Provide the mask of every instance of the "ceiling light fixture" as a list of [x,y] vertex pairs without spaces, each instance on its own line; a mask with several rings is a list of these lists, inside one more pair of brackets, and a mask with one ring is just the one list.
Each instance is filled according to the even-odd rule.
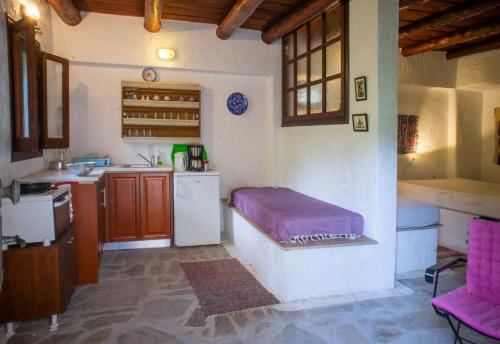
[[174,49],[170,48],[160,48],[159,50],[158,48],[157,54],[158,58],[162,60],[170,60],[174,58],[176,54]]

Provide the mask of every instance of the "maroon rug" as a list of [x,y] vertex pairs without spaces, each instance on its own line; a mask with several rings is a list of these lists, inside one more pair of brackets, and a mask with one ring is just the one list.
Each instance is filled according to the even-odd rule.
[[197,297],[203,313],[207,316],[220,314],[269,305],[277,304],[280,302],[260,284],[251,273],[246,270],[236,258],[206,261],[192,262],[183,262],[181,265]]

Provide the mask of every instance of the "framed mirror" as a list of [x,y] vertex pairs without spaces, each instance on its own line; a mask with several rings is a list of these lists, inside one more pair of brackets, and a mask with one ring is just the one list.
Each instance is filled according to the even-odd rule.
[[58,148],[65,148],[69,147],[69,60],[47,53],[41,52],[41,78],[42,100],[42,116],[43,120],[42,131],[42,138],[43,148],[47,149]]
[[12,110],[12,161],[17,161],[42,156],[42,152],[39,146],[38,82],[37,73],[39,46],[35,38],[35,22],[26,17],[16,23],[8,19],[6,15],[1,18],[8,23],[10,59],[10,67]]

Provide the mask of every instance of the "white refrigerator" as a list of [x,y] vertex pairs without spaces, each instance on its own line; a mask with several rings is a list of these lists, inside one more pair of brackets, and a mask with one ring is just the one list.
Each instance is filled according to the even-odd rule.
[[221,221],[220,208],[219,173],[215,172],[180,172],[174,174],[174,241],[177,246],[190,246],[220,244],[221,240]]

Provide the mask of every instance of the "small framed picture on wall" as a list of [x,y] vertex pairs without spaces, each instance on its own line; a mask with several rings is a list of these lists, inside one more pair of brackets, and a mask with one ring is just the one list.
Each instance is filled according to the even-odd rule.
[[352,117],[353,127],[353,131],[363,132],[367,132],[368,130],[368,123],[367,114],[353,114]]
[[367,100],[367,91],[366,78],[367,77],[363,76],[362,77],[358,77],[354,79],[355,93],[356,101],[362,101]]

